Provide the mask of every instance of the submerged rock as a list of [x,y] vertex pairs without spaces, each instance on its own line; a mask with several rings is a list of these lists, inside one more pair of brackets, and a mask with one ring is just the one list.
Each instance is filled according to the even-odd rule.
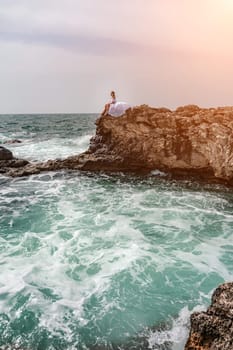
[[185,347],[185,350],[233,350],[233,283],[225,283],[218,287],[213,294],[211,304],[206,312],[194,313],[191,317],[191,328],[188,340]]
[[69,169],[95,171],[148,173],[155,169],[167,172],[175,176],[184,177],[192,176],[204,179],[208,181],[222,182],[233,185],[233,107],[225,107],[202,109],[195,105],[191,105],[180,107],[173,111],[166,108],[154,108],[143,105],[127,110],[123,116],[119,117],[103,116],[96,121],[96,135],[91,139],[89,149],[80,155],[70,157],[64,160],[57,160],[28,165],[24,168],[8,172],[12,176],[21,176],[49,170]]
[[6,144],[12,144],[21,143],[23,142],[17,139],[11,139],[13,140],[8,140],[3,143]]

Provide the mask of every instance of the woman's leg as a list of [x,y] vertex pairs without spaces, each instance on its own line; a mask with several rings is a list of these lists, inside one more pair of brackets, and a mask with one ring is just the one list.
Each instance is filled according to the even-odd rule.
[[108,113],[108,109],[109,111],[110,104],[108,104],[110,103],[106,104],[104,109],[102,113],[100,114],[103,115],[107,115]]

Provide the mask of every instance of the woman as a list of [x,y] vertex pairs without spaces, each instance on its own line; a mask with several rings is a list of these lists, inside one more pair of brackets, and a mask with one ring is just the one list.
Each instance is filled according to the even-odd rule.
[[110,95],[111,95],[111,101],[105,105],[105,107],[102,113],[100,114],[103,116],[108,114],[111,104],[115,104],[116,102],[116,96],[114,91],[112,91]]
[[101,115],[104,116],[108,115],[116,117],[123,115],[127,109],[131,108],[132,107],[128,104],[124,102],[117,102],[115,93],[113,90],[111,93],[111,99],[110,103],[106,104],[104,109]]

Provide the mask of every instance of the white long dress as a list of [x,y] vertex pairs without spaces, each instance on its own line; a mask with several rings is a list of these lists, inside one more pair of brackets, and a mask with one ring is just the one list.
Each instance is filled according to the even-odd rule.
[[128,104],[124,102],[116,102],[112,104],[111,104],[109,109],[108,114],[114,117],[118,117],[124,114],[127,109],[131,108],[132,107]]

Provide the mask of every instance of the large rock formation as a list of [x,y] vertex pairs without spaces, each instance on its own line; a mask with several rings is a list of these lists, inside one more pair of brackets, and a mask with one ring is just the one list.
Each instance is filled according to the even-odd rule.
[[116,118],[108,116],[99,118],[96,122],[96,134],[91,140],[89,149],[81,155],[73,156],[63,160],[56,160],[38,164],[30,164],[23,168],[8,172],[9,175],[16,176],[25,175],[42,171],[64,169],[74,169],[96,171],[117,171],[147,173],[155,169],[163,170],[177,176],[197,176],[211,181],[215,180],[233,184],[233,107],[202,109],[194,105],[190,105],[178,108],[174,111],[164,108],[153,108],[143,105],[129,110],[121,117]]
[[225,283],[218,287],[215,291],[212,297],[212,301],[211,305],[206,312],[194,313],[191,317],[191,328],[188,340],[185,347],[185,350],[233,350],[233,283]]
[[233,107],[202,109],[196,106],[189,105],[173,111],[163,108],[158,109],[145,106],[140,106],[128,111],[125,115],[119,118],[103,117],[97,121],[96,136],[92,139],[89,152],[86,157],[87,162],[83,167],[96,170],[100,169],[109,170],[148,172],[154,169],[169,171],[175,174],[198,174],[207,178],[213,177],[230,181],[233,177]]

